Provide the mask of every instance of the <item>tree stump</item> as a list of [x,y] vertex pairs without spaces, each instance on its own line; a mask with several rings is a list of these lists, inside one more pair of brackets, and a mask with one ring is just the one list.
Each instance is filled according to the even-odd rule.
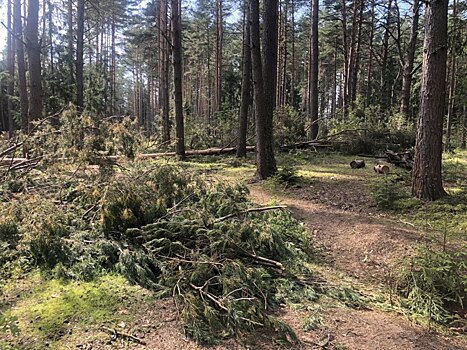
[[389,172],[389,167],[387,165],[381,164],[376,164],[374,167],[374,171],[379,174],[385,174]]

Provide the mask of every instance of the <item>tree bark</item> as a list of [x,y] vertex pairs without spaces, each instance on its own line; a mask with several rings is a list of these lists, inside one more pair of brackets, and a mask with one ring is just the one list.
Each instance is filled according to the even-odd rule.
[[18,88],[20,99],[20,108],[21,128],[24,133],[29,133],[28,103],[27,88],[26,73],[25,56],[24,51],[23,32],[21,12],[21,0],[14,0],[14,31],[16,39],[17,68],[18,72]]
[[436,200],[445,194],[442,183],[441,165],[442,145],[442,135],[443,119],[445,110],[447,42],[447,22],[448,0],[436,0],[428,3],[425,18],[425,31],[421,93],[421,105],[418,123],[413,174],[412,179],[412,196],[426,200]]
[[185,153],[184,130],[183,103],[182,98],[182,48],[181,25],[180,0],[171,0],[172,37],[173,51],[174,86],[175,117],[176,129],[176,155],[183,161],[186,157]]
[[420,9],[420,5],[419,0],[414,0],[412,7],[412,20],[410,37],[408,45],[406,49],[406,56],[404,65],[403,70],[403,77],[401,99],[401,112],[407,122],[410,117],[411,88],[412,82],[413,68],[416,49],[418,34],[419,19]]
[[[275,93],[276,54],[277,46],[277,2],[273,0],[266,0],[264,9],[265,17],[264,25],[265,33],[264,61],[261,57],[259,13],[259,0],[251,0],[250,4],[251,18],[251,35],[254,97],[256,112],[256,143],[257,177],[264,180],[274,174],[277,168],[274,155],[273,142],[273,128],[272,124]],[[267,79],[264,79],[263,74],[267,75]],[[263,68],[263,62],[267,68]],[[274,18],[276,22],[274,25]],[[274,42],[275,46],[273,51]]]
[[223,0],[217,0],[216,3],[216,65],[216,86],[215,88],[216,92],[215,111],[218,112],[221,110],[222,104],[222,73],[223,51]]
[[312,21],[311,25],[310,66],[310,84],[309,109],[311,126],[310,129],[310,138],[313,140],[317,138],[318,134],[318,118],[319,120],[318,111],[318,74],[319,70],[318,51],[318,22],[319,0],[312,0]]
[[444,150],[447,152],[451,150],[451,137],[454,109],[455,95],[457,79],[457,62],[456,51],[458,35],[458,29],[456,28],[457,22],[457,0],[454,0],[452,7],[453,11],[452,15],[452,19],[454,23],[453,33],[451,46],[450,69],[449,93],[448,102],[448,109],[446,125],[446,134],[444,146]]
[[465,151],[467,144],[467,107],[464,103],[463,108],[463,125],[461,125],[462,130],[461,135],[461,149],[464,149]]
[[83,89],[84,89],[83,73],[84,65],[84,20],[85,4],[85,0],[77,0],[77,33],[76,66],[76,86],[77,88],[76,103],[79,113],[83,111],[84,103]]
[[39,2],[38,0],[28,0],[28,13],[26,29],[26,43],[29,65],[29,107],[28,112],[30,121],[32,121],[40,118],[42,114],[42,105],[43,103],[41,73],[41,48],[38,39],[38,24]]
[[387,0],[387,12],[385,24],[385,30],[383,40],[383,48],[381,56],[380,90],[380,121],[384,124],[386,121],[386,116],[387,110],[389,106],[389,89],[388,68],[389,46],[390,33],[391,19],[392,0]]
[[250,12],[246,2],[245,1],[244,20],[243,49],[243,66],[241,94],[240,122],[237,153],[237,157],[246,157],[246,144],[247,138],[248,116],[249,108],[251,104],[251,93],[250,89],[251,79],[251,56],[250,33]]
[[15,89],[15,41],[12,32],[13,32],[12,23],[12,5],[11,0],[8,0],[7,7],[7,31],[8,29],[7,38],[7,67],[8,71],[7,100],[7,106],[8,126],[9,138],[13,137],[15,128],[13,116],[13,100]]
[[165,144],[170,140],[170,123],[169,112],[170,108],[169,101],[169,74],[170,66],[169,61],[170,59],[168,37],[167,19],[168,13],[168,5],[167,0],[162,0],[161,3],[160,29],[162,34],[161,37],[161,77],[160,75],[161,83],[160,97],[161,101],[160,103],[162,108],[162,139]]

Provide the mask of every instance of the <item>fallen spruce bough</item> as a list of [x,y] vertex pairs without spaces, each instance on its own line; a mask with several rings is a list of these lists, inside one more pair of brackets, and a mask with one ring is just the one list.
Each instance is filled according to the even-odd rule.
[[[314,252],[302,225],[292,218],[288,210],[280,206],[268,208],[251,208],[246,198],[247,189],[242,186],[211,185],[194,175],[175,167],[165,166],[146,170],[140,169],[128,174],[113,174],[107,183],[99,179],[81,178],[77,171],[75,177],[57,185],[42,186],[37,183],[45,179],[30,180],[29,194],[16,192],[15,196],[30,196],[29,202],[11,203],[5,210],[4,221],[16,227],[19,244],[31,266],[40,266],[56,276],[89,279],[99,269],[115,269],[132,281],[153,290],[161,297],[172,296],[181,322],[187,335],[199,342],[212,343],[228,337],[241,337],[258,328],[269,328],[281,341],[297,341],[291,328],[274,316],[274,311],[289,299],[304,300],[317,297],[317,292],[303,280],[312,279],[311,271],[305,267]],[[49,192],[31,197],[31,188]]]

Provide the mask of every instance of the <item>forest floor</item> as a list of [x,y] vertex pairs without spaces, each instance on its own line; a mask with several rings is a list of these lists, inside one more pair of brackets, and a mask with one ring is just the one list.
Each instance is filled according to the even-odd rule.
[[[292,349],[407,350],[456,350],[467,349],[467,337],[442,328],[430,327],[422,320],[417,320],[402,309],[391,295],[394,268],[402,258],[408,259],[417,246],[433,237],[432,227],[419,204],[409,199],[402,201],[398,212],[382,211],[375,206],[370,194],[371,183],[382,185],[380,176],[373,173],[371,161],[364,169],[353,170],[348,165],[352,157],[322,154],[306,156],[283,155],[279,159],[279,166],[296,169],[300,178],[297,184],[292,186],[275,181],[258,182],[254,180],[253,160],[240,162],[233,158],[200,157],[187,163],[187,168],[200,172],[213,181],[239,182],[248,184],[251,201],[260,205],[278,203],[287,205],[297,219],[304,223],[316,247],[317,254],[316,271],[333,283],[349,286],[366,300],[354,308],[327,298],[315,303],[284,305],[278,316],[291,325],[301,340],[300,344],[291,346]],[[169,299],[156,301],[142,288],[127,285],[116,277],[111,277],[102,284],[119,291],[102,316],[90,319],[87,325],[70,323],[65,314],[63,330],[68,341],[57,349],[262,349],[280,349],[284,346],[272,343],[268,334],[254,334],[243,344],[230,340],[214,346],[203,347],[185,338],[177,320],[175,307]],[[21,312],[34,311],[34,303],[69,297],[70,293],[76,297],[76,287],[71,284],[63,286],[51,285],[38,287],[36,275],[11,288],[5,298]],[[98,327],[92,327],[91,323],[112,325],[117,332],[112,335]],[[456,166],[467,170],[467,159],[461,157],[452,162]],[[97,284],[87,286],[78,284],[84,294],[92,293]],[[131,334],[144,341],[145,346],[127,338],[123,334]],[[23,333],[23,344],[31,343],[31,336]],[[108,301],[109,295],[96,296]],[[45,343],[36,349],[47,348],[49,344]],[[40,321],[31,318],[30,324]],[[29,299],[21,296],[29,295]]]

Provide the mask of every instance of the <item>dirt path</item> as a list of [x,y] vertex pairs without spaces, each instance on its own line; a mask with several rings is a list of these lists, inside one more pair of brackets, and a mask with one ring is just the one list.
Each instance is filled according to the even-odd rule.
[[[384,285],[390,264],[397,262],[398,257],[408,255],[416,242],[422,238],[420,233],[403,224],[373,212],[371,207],[363,204],[369,202],[360,198],[361,205],[351,208],[345,207],[341,209],[339,198],[345,202],[346,192],[355,191],[355,188],[337,189],[338,200],[331,198],[328,205],[318,198],[300,199],[307,196],[306,191],[291,191],[273,196],[258,185],[254,184],[249,187],[252,201],[262,204],[267,203],[273,199],[289,206],[295,217],[303,222],[313,235],[316,242],[326,252],[327,262],[332,268],[367,284]],[[318,332],[305,333],[300,331],[299,314],[292,312],[283,316],[297,331],[306,344],[326,343],[326,336],[345,346],[350,350],[423,350],[454,350],[467,349],[466,341],[459,339],[447,339],[414,325],[401,316],[376,310],[356,310],[345,308],[334,308],[327,312],[326,317],[328,326]],[[305,347],[311,349],[320,347]]]

